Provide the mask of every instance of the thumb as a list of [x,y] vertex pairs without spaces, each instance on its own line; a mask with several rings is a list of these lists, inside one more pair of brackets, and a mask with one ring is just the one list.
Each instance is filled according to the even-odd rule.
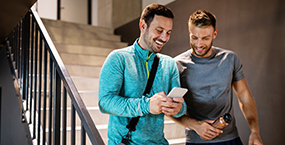
[[210,124],[214,123],[215,120],[205,120],[206,122]]
[[158,94],[164,96],[166,96],[166,93],[163,91],[156,94]]

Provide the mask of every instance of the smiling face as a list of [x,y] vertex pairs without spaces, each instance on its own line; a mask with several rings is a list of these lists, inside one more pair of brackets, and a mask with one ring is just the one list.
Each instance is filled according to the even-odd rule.
[[161,52],[162,48],[170,38],[170,34],[172,30],[172,18],[165,17],[163,16],[155,15],[152,21],[148,27],[145,21],[141,21],[140,24],[141,35],[138,42],[141,47],[146,50],[148,50],[151,52],[156,53]]
[[214,28],[212,25],[200,27],[190,23],[189,25],[189,29],[190,45],[192,49],[191,48],[191,53],[198,57],[207,57],[211,55],[212,53],[212,48],[213,38],[214,40],[217,34],[217,30],[214,30]]

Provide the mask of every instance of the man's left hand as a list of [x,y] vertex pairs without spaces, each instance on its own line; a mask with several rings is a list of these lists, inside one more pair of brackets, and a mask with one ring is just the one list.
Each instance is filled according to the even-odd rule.
[[179,113],[182,107],[182,102],[183,104],[184,100],[183,98],[173,98],[171,102],[170,101],[166,102],[166,106],[163,106],[162,108],[162,112],[166,115],[175,115]]

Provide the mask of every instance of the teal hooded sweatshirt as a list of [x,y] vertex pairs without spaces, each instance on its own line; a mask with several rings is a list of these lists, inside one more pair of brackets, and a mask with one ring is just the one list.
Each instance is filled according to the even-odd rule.
[[[148,145],[163,145],[168,143],[164,136],[163,129],[164,131],[164,115],[163,113],[155,115],[151,114],[149,110],[149,99],[156,93],[163,91],[168,94],[173,87],[180,87],[179,74],[175,61],[170,57],[159,53],[159,63],[153,85],[149,94],[143,95],[148,79],[148,72],[150,72],[156,53],[152,53],[149,57],[149,50],[143,50],[138,44],[136,39],[133,45],[125,48],[115,50],[110,53],[103,64],[100,75],[99,84],[99,107],[101,112],[104,113],[109,114],[108,131],[108,145],[116,145],[121,142],[123,136],[127,134],[128,130],[126,127],[130,121],[132,117],[141,116],[136,126],[136,130],[130,133],[131,145],[147,144]],[[186,105],[184,101],[182,108],[178,114],[174,115],[174,117],[179,117],[186,113]]]

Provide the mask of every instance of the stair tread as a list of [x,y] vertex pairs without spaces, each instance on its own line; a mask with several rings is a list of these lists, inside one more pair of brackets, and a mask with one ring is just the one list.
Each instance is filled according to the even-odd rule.
[[95,40],[93,39],[109,41],[114,42],[120,42],[120,37],[116,35],[106,34],[91,32],[86,31],[86,32],[82,30],[72,30],[72,29],[67,31],[61,30],[56,30],[49,28],[47,28],[48,32],[52,39],[60,39],[58,38],[64,39],[71,39],[73,38],[80,39]]
[[185,143],[186,139],[187,138],[178,138],[174,139],[168,139],[169,144],[174,144],[181,143]]
[[81,45],[71,45],[59,44],[61,45],[56,45],[56,47],[59,53],[64,53],[79,54],[92,55],[103,56],[107,56],[110,52],[114,50],[115,49],[100,47],[93,47]]
[[65,64],[84,65],[89,66],[102,66],[104,62],[106,57],[102,56],[96,56],[81,54],[76,54],[64,53],[60,53],[60,55],[62,59]]
[[62,21],[58,20],[54,20],[46,19],[42,18],[42,20],[45,26],[48,27],[52,26],[53,27],[59,27],[63,29],[67,28],[70,29],[70,28],[83,29],[83,30],[86,29],[90,31],[95,31],[93,32],[99,31],[103,33],[112,34],[113,34],[114,30],[115,29],[103,27],[97,26],[95,26],[84,24],[75,23]]
[[52,39],[55,45],[56,44],[67,44],[84,45],[95,46],[99,47],[112,48],[119,48],[126,47],[128,44],[124,42],[109,41],[105,40],[87,39],[89,40],[85,39],[73,38],[68,39],[60,38],[52,38]]

